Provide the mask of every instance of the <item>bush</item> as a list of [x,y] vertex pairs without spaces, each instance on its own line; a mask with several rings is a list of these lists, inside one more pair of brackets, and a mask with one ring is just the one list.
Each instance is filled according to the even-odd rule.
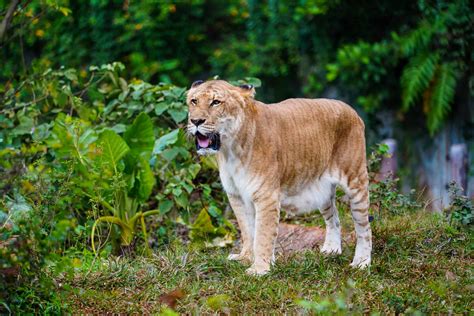
[[[215,162],[210,158],[196,158],[192,144],[181,129],[186,118],[185,89],[168,84],[153,85],[138,80],[126,81],[122,76],[125,67],[119,63],[90,67],[88,72],[62,68],[58,70],[47,69],[13,85],[0,97],[4,105],[0,112],[0,191],[5,198],[0,201],[0,276],[6,280],[9,287],[13,281],[18,291],[1,290],[4,306],[9,306],[25,296],[21,289],[28,289],[40,296],[52,292],[39,286],[45,285],[36,279],[30,282],[29,277],[36,274],[40,278],[46,264],[59,258],[68,247],[79,243],[81,248],[90,243],[90,234],[113,243],[116,253],[124,247],[133,251],[137,235],[145,239],[144,246],[167,243],[167,235],[176,233],[173,228],[180,223],[192,228],[199,240],[206,236],[211,245],[213,239],[225,236],[227,241],[232,240],[234,230],[231,224],[223,218],[224,199],[217,175]],[[203,210],[209,219],[204,226],[192,222],[198,214],[192,210]],[[118,225],[103,232],[91,228],[105,222]],[[207,235],[204,230],[212,226],[219,233]],[[145,221],[147,215],[157,215],[152,221]],[[147,227],[154,227],[151,235]],[[221,246],[229,243],[215,242]],[[111,247],[105,247],[106,255]]]

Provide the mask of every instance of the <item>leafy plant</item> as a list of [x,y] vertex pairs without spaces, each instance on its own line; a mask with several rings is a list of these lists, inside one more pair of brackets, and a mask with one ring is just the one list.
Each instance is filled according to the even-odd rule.
[[[206,209],[202,209],[196,219],[190,227],[190,238],[192,242],[199,245],[203,245],[207,247],[224,247],[232,244],[236,232],[232,224],[226,219],[222,218],[222,223],[215,225],[213,222],[211,217]],[[211,208],[211,212],[219,212],[219,210],[214,207]]]
[[425,124],[430,134],[434,136],[450,113],[457,87],[468,74],[469,62],[468,42],[472,39],[472,13],[467,0],[432,2],[420,0],[418,4],[420,19],[416,26],[406,30],[391,32],[390,36],[375,42],[362,41],[341,46],[338,50],[335,61],[326,65],[327,72],[326,79],[333,82],[338,79],[345,84],[344,89],[350,91],[365,110],[371,112],[393,104],[404,113],[416,108],[426,116]]
[[445,211],[450,223],[455,224],[459,224],[467,226],[471,226],[474,222],[474,207],[471,200],[466,196],[462,194],[462,190],[456,182],[452,181],[449,185],[449,190],[451,202],[449,207]]
[[110,129],[102,132],[98,140],[98,144],[102,152],[101,159],[94,161],[100,164],[102,173],[108,169],[114,180],[119,182],[124,181],[123,185],[113,187],[112,194],[113,198],[112,203],[99,198],[99,202],[113,215],[99,217],[93,225],[91,234],[92,250],[96,251],[94,238],[97,225],[102,222],[114,224],[120,227],[120,239],[122,248],[130,246],[135,235],[136,225],[140,223],[147,251],[149,251],[145,217],[152,215],[159,214],[159,210],[141,211],[140,207],[150,196],[155,183],[155,179],[149,163],[154,143],[153,125],[150,118],[142,112],[126,131],[123,138]]
[[[65,249],[81,243],[85,240],[83,232],[85,228],[72,216],[67,208],[69,202],[74,200],[69,170],[53,169],[43,160],[41,165],[34,168],[30,167],[28,173],[19,175],[12,181],[16,192],[11,195],[3,195],[0,199],[0,313],[33,313],[38,311],[60,313],[62,306],[57,300],[57,292],[51,279],[51,274],[69,274],[72,268],[69,261],[61,259]],[[49,265],[48,269],[44,268]]]
[[389,147],[385,144],[378,144],[373,147],[368,160],[369,177],[370,181],[369,185],[370,201],[372,207],[380,219],[389,214],[396,215],[404,214],[420,208],[421,205],[414,196],[416,190],[412,190],[410,195],[406,195],[399,192],[399,179],[391,176],[388,176],[381,180],[377,180],[376,177],[384,157],[389,157],[388,151]]
[[123,138],[111,129],[106,129],[100,132],[87,126],[83,121],[62,115],[56,119],[49,145],[54,148],[58,157],[72,157],[74,167],[81,179],[81,187],[84,194],[101,205],[111,215],[98,217],[92,228],[91,237],[93,250],[96,251],[94,239],[96,227],[99,223],[105,222],[120,226],[120,245],[124,247],[130,246],[135,234],[136,227],[139,222],[145,239],[147,241],[147,232],[144,220],[147,216],[158,214],[158,210],[144,212],[140,211],[140,207],[150,196],[155,183],[155,179],[149,163],[151,156],[155,139],[151,120],[147,114],[141,112],[125,132]]

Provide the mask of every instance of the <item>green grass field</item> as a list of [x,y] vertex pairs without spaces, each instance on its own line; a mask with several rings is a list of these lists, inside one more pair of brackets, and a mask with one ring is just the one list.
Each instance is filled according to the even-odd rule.
[[[473,256],[472,230],[460,230],[451,226],[444,220],[421,212],[372,222],[374,240],[373,263],[369,271],[357,271],[348,267],[355,248],[353,244],[345,245],[341,256],[327,258],[314,251],[279,256],[271,273],[263,277],[252,277],[244,273],[246,265],[226,260],[229,249],[219,249],[193,250],[178,240],[148,257],[95,259],[91,256],[77,255],[75,275],[55,277],[54,281],[61,301],[73,313],[174,313],[168,306],[173,306],[176,313],[208,314],[215,313],[246,314],[293,314],[308,313],[329,314],[404,313],[408,314],[425,313],[473,313],[474,307]],[[346,214],[343,221],[344,230],[348,231],[352,228]]]

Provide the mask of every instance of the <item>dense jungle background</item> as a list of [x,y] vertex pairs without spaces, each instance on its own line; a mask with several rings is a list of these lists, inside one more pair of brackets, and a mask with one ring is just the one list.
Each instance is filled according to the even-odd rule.
[[[158,0],[136,1],[0,0],[0,313],[162,313],[171,315],[177,312],[216,313],[366,313],[473,312],[472,243],[474,180],[474,13],[471,1],[355,1],[333,0],[270,1]],[[345,201],[338,202],[349,238],[342,258],[324,258],[315,251],[282,254],[271,277],[258,280],[244,275],[242,265],[224,259],[239,234],[220,184],[215,159],[198,157],[182,128],[187,120],[186,90],[194,80],[219,77],[236,84],[249,83],[256,87],[258,99],[270,103],[293,97],[325,97],[341,99],[354,107],[365,121],[371,179],[371,209],[374,231],[374,264],[371,272],[351,271],[347,266],[353,247],[349,233],[352,229]],[[324,226],[319,214],[309,217],[283,220],[294,224]]]

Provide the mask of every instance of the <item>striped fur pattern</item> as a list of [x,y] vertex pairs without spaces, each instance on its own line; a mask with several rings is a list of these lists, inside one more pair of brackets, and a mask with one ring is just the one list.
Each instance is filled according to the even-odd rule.
[[[320,252],[327,254],[341,254],[341,234],[338,213],[335,203],[335,186],[340,186],[349,197],[357,240],[355,255],[350,266],[364,268],[370,265],[371,259],[372,238],[368,215],[369,199],[365,147],[364,123],[352,108],[341,101],[326,99],[290,99],[274,104],[265,104],[254,99],[254,88],[236,87],[224,81],[214,80],[199,84],[188,91],[189,117],[188,132],[193,135],[216,132],[220,134],[221,146],[217,153],[220,177],[241,230],[242,248],[239,254],[230,254],[229,259],[249,261],[251,265],[247,273],[261,275],[268,272],[274,259],[274,251],[281,209],[297,214],[319,209],[324,217],[326,228],[326,237]],[[197,119],[206,121],[197,126],[191,122]]]

